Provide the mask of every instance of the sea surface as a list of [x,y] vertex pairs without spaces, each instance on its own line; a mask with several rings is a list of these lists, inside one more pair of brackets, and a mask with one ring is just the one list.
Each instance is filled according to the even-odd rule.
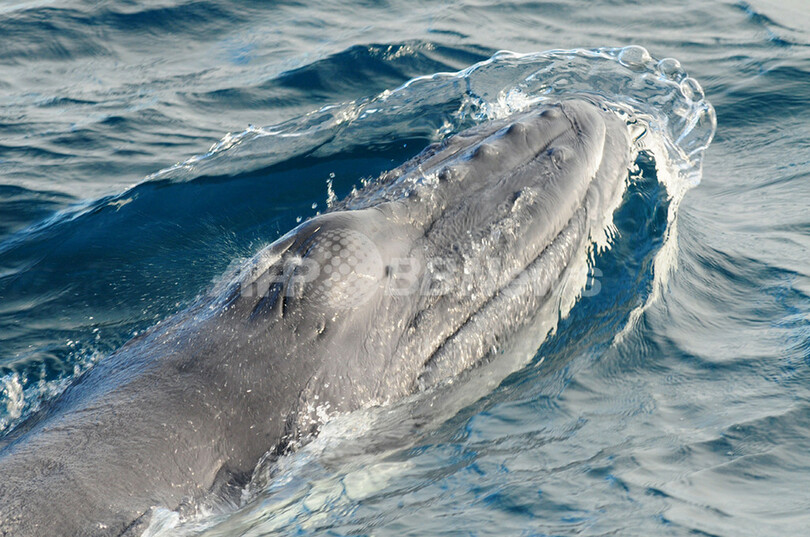
[[435,410],[422,400],[337,418],[307,447],[282,459],[251,486],[240,506],[216,506],[184,519],[161,511],[147,533],[153,536],[400,536],[607,535],[802,536],[810,529],[810,8],[805,0],[635,2],[630,0],[461,2],[391,1],[264,2],[256,0],[3,0],[0,4],[0,437],[134,335],[189,305],[238,263],[365,182],[461,129],[549,100],[585,92],[623,110],[639,134],[639,154],[622,204],[615,215],[609,248],[593,250],[587,287],[549,336],[538,335],[527,360],[485,390],[473,383],[434,396]]

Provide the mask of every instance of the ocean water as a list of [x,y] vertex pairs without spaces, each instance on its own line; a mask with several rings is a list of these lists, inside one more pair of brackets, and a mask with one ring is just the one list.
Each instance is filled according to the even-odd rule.
[[76,377],[138,333],[181,309],[214,285],[230,267],[382,171],[396,167],[430,143],[472,125],[548,99],[584,92],[602,97],[631,115],[641,137],[639,157],[615,220],[611,247],[594,253],[588,287],[548,338],[538,336],[530,358],[490,385],[474,370],[454,390],[330,421],[316,441],[259,473],[240,506],[217,506],[188,519],[162,511],[148,531],[151,536],[382,535],[806,535],[810,522],[810,105],[810,12],[804,0],[642,3],[625,0],[534,2],[277,2],[206,0],[5,0],[0,7],[0,436],[7,432]]

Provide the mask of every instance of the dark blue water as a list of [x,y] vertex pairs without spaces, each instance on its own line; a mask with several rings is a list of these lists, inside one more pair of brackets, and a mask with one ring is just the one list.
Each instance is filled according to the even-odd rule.
[[[429,426],[400,428],[411,408],[339,420],[308,448],[283,460],[274,475],[257,484],[241,509],[218,511],[187,521],[165,512],[150,531],[154,535],[804,535],[810,524],[810,98],[810,11],[804,1],[682,2],[642,5],[630,1],[562,2],[358,2],[160,1],[5,0],[0,12],[0,435],[138,332],[184,308],[238,262],[369,179],[405,161],[433,141],[548,96],[587,91],[631,108],[648,129],[647,142],[669,140],[692,156],[672,163],[643,151],[614,222],[612,247],[593,256],[588,289],[530,360],[492,386],[446,395],[460,404],[430,413]],[[500,55],[475,69],[452,75],[505,49],[524,53],[641,45],[656,59],[672,57],[699,82],[717,114],[717,133],[705,154],[698,150],[710,137],[707,116],[685,128],[649,62],[624,61],[579,55]]]

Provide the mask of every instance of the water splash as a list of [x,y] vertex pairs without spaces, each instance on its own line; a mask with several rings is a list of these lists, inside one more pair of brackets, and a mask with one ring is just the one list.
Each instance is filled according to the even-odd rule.
[[19,418],[23,410],[25,401],[22,384],[20,383],[20,379],[17,373],[12,374],[2,378],[2,390],[0,390],[5,400],[6,416],[5,418],[0,419],[0,432],[4,430],[8,425],[8,423]]
[[[637,127],[644,144],[662,143],[662,153],[682,184],[670,185],[673,192],[696,185],[700,180],[703,153],[710,143],[716,128],[716,116],[699,83],[688,75],[677,60],[670,58],[656,60],[641,46],[620,48],[560,50],[525,54],[502,51],[488,59],[455,73],[439,73],[413,79],[394,90],[387,90],[376,96],[339,105],[329,105],[301,117],[274,126],[259,128],[252,126],[240,133],[227,135],[206,153],[153,174],[146,179],[188,180],[204,175],[222,175],[264,168],[304,153],[325,156],[351,145],[376,142],[390,135],[392,126],[396,126],[398,139],[413,135],[427,135],[436,141],[483,121],[506,116],[534,105],[576,95],[597,98]],[[657,137],[643,137],[649,129]]]
[[101,359],[102,355],[96,351],[80,348],[75,351],[69,361],[73,363],[70,375],[55,378],[48,372],[45,364],[40,364],[38,368],[24,372],[11,372],[0,377],[0,438],[25,418],[38,410],[43,402],[57,396],[69,386],[75,379],[87,371]]

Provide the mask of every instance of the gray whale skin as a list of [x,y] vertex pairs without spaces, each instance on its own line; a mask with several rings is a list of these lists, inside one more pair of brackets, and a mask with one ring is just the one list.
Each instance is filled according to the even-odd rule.
[[[387,403],[448,379],[486,359],[491,349],[524,325],[549,298],[573,256],[592,240],[624,191],[632,148],[625,122],[589,100],[577,99],[541,106],[504,120],[485,123],[426,148],[421,154],[349,196],[330,211],[306,221],[264,249],[197,303],[135,338],[80,377],[58,397],[0,441],[0,537],[141,535],[155,507],[180,510],[212,495],[240,491],[265,453],[279,454],[312,436],[325,415]],[[470,270],[495,264],[494,268],[469,278]]]

